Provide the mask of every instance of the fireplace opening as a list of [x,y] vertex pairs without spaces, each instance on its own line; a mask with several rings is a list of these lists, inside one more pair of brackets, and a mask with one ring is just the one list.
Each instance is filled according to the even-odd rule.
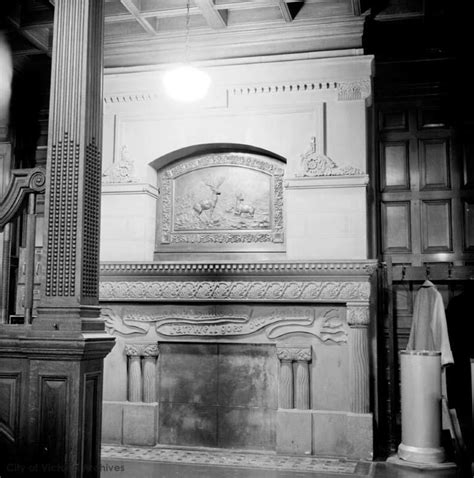
[[169,343],[160,342],[159,376],[159,422],[158,439],[160,444],[186,446],[198,446],[262,450],[275,450],[276,441],[275,435],[276,412],[278,405],[278,361],[275,347],[271,345],[237,344]]

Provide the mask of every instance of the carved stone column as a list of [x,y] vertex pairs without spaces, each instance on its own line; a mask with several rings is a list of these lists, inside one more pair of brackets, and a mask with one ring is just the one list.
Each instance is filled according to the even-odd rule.
[[[307,346],[277,346],[277,356],[280,361],[279,405],[279,408],[286,409],[296,408],[297,409],[310,409],[309,400],[309,368],[308,363],[311,359],[311,347]],[[293,362],[296,362],[295,373],[293,375]]]
[[291,360],[281,359],[279,355],[280,361],[280,370],[279,393],[279,408],[284,409],[293,409],[293,366]]
[[295,409],[305,410],[310,408],[309,370],[309,362],[311,359],[311,348],[304,348],[299,350],[296,354],[295,383],[294,389],[295,403]]
[[128,400],[131,402],[142,402],[142,372],[140,351],[139,346],[131,345],[126,345],[125,352],[128,358]]
[[370,409],[370,393],[369,370],[369,351],[368,328],[370,321],[369,303],[361,302],[363,303],[347,303],[347,321],[350,328],[349,340],[350,382],[350,410],[354,413],[369,413]]
[[151,344],[144,347],[143,354],[143,401],[146,403],[151,403],[156,402],[156,361],[159,354],[158,345],[156,344]]

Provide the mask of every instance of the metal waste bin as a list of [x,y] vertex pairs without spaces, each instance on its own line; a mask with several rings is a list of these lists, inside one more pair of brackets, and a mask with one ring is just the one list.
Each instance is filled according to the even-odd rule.
[[441,438],[441,352],[435,351],[400,351],[401,377],[401,403],[402,441],[398,448],[398,457],[406,461],[420,463],[442,463],[445,459],[444,449],[440,446]]

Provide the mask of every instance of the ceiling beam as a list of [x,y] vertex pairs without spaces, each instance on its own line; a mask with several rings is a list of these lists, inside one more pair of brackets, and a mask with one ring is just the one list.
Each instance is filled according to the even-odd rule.
[[211,28],[216,29],[221,29],[226,28],[227,24],[227,10],[217,10],[213,1],[214,0],[194,0],[195,3],[199,8],[206,21]]
[[142,27],[146,32],[152,35],[156,35],[156,30],[151,24],[141,13],[139,6],[139,0],[120,0],[122,4]]
[[353,13],[356,17],[357,16],[361,15],[361,1],[359,0],[351,0],[352,4],[352,7]]
[[9,22],[15,30],[18,33],[29,42],[42,53],[44,53],[51,57],[51,32],[49,27],[42,25],[36,28],[22,27],[19,19],[15,18],[9,15],[7,18]]
[[285,22],[289,23],[292,22],[293,18],[290,11],[289,7],[285,0],[276,0],[276,2],[278,6],[285,21]]

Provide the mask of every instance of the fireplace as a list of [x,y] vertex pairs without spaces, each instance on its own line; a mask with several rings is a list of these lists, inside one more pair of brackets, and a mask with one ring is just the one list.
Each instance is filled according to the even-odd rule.
[[372,260],[346,262],[313,262],[217,263],[213,264],[179,263],[103,264],[101,282],[101,305],[109,332],[116,336],[117,344],[105,364],[104,413],[104,442],[141,445],[194,446],[272,451],[286,454],[329,455],[370,458],[372,450],[372,420],[369,397],[369,349],[371,282],[376,266]]

